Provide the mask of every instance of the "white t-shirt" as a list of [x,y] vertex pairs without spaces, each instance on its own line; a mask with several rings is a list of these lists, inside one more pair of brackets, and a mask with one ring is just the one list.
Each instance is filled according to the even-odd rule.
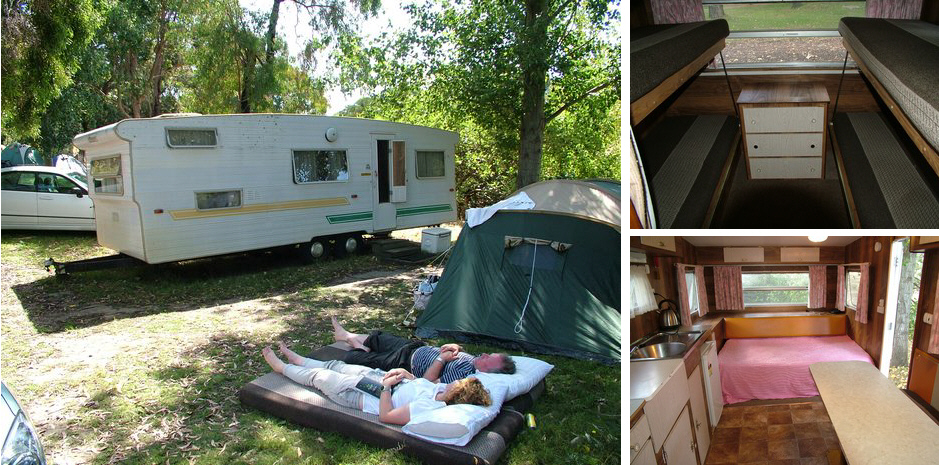
[[[392,405],[394,409],[409,404],[409,413],[412,418],[421,413],[446,406],[445,402],[434,400],[437,394],[446,390],[447,384],[440,383],[436,384],[422,378],[417,378],[406,383],[398,384],[392,396]],[[370,395],[364,395],[363,406],[363,412],[379,415],[379,399]]]

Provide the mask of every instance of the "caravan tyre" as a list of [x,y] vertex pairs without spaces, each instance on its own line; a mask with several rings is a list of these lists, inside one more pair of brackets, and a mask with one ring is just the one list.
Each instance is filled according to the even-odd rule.
[[314,238],[309,242],[301,245],[299,250],[303,259],[307,261],[315,261],[321,259],[329,253],[330,246],[329,242],[324,239],[318,238]]
[[360,236],[352,235],[353,236],[348,236],[342,239],[342,242],[338,248],[337,246],[337,252],[341,251],[344,254],[354,254],[360,251],[361,245],[362,240]]

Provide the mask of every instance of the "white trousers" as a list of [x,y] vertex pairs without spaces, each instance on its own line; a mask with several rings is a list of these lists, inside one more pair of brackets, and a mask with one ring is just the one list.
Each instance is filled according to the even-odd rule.
[[382,370],[358,365],[351,365],[339,360],[321,361],[313,359],[304,358],[301,365],[286,364],[283,374],[299,384],[316,388],[330,399],[339,404],[351,408],[362,409],[364,393],[354,388],[365,376],[380,383],[386,372]]

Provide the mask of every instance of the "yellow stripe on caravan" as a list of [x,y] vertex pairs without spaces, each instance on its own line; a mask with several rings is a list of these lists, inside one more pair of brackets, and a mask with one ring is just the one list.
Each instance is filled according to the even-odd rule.
[[192,209],[171,211],[170,214],[174,220],[179,220],[216,217],[261,213],[267,212],[289,210],[311,208],[317,208],[348,205],[350,204],[349,199],[342,197],[330,198],[291,201],[265,204],[256,204],[233,208],[202,210]]

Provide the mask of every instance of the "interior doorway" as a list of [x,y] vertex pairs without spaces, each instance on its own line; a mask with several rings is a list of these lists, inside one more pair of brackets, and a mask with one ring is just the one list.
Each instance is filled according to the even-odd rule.
[[922,272],[923,254],[911,252],[909,238],[895,240],[891,245],[887,300],[885,307],[885,320],[881,359],[881,372],[902,389],[906,389],[912,348],[913,326],[915,322],[915,314],[918,301],[920,280]]

